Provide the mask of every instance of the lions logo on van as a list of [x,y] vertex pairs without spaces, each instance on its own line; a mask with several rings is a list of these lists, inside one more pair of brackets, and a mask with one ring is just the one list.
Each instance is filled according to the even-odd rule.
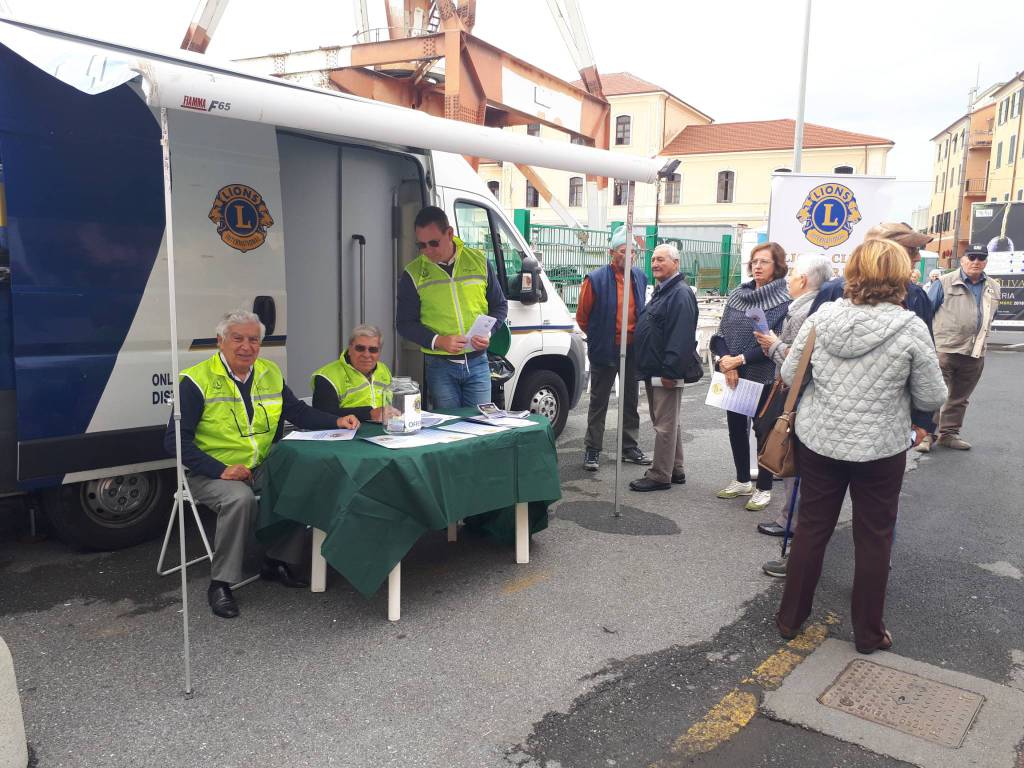
[[225,244],[243,253],[258,248],[265,242],[267,228],[275,224],[261,195],[251,187],[239,184],[230,184],[221,188],[216,194],[213,205],[209,213],[209,219],[217,225],[217,232]]
[[821,248],[830,248],[840,245],[850,237],[854,225],[861,221],[861,216],[853,190],[841,184],[830,182],[817,186],[809,192],[797,215],[797,219],[801,222],[803,234],[808,241]]

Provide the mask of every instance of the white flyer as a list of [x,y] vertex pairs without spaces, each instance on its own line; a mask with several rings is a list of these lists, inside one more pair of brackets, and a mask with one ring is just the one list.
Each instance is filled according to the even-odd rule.
[[472,435],[462,434],[431,429],[427,429],[413,434],[388,434],[375,437],[362,438],[367,441],[386,448],[393,449],[413,448],[445,443],[452,443],[467,439],[471,439]]
[[478,417],[472,417],[468,420],[481,424],[515,428],[536,426],[535,422],[525,419],[510,417],[504,417],[490,418],[483,416]]
[[421,411],[421,424],[423,428],[435,427],[441,424],[458,419],[461,417],[434,413],[426,411]]
[[351,429],[333,429],[329,430],[324,430],[306,431],[294,430],[290,432],[281,439],[285,440],[318,441],[346,441],[354,439],[357,430]]
[[757,407],[763,388],[763,384],[740,378],[734,390],[727,385],[724,373],[713,372],[705,404],[753,417],[756,412]]
[[489,423],[486,424],[477,422],[461,421],[457,423],[444,425],[438,429],[471,435],[490,435],[509,430],[508,428]]
[[492,329],[496,323],[496,318],[486,315],[478,315],[473,324],[466,334],[467,338],[471,339],[475,336],[489,337]]

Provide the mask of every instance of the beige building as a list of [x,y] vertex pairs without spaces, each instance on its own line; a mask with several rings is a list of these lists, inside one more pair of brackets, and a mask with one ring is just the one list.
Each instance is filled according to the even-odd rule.
[[995,202],[1024,200],[1024,168],[1018,167],[1024,157],[1024,143],[1021,139],[1024,126],[1024,111],[1021,106],[1024,99],[1024,72],[1021,72],[993,92],[991,97],[994,103],[994,124],[992,130],[992,152],[988,181],[987,200]]
[[[611,151],[681,161],[672,177],[658,185],[637,185],[633,220],[638,224],[655,224],[697,232],[731,231],[739,224],[758,231],[767,225],[772,172],[790,170],[793,156],[794,120],[779,120],[715,124],[712,118],[666,90],[626,72],[601,75],[605,94],[611,106]],[[805,130],[802,169],[808,173],[842,173],[883,175],[892,140],[807,123]],[[530,208],[532,222],[543,224],[563,224],[562,220],[520,172],[511,164],[481,163],[480,172],[505,209]],[[586,179],[566,172],[535,169],[544,183],[582,226],[587,226]],[[610,179],[608,189],[599,202],[598,226],[626,219],[625,185]],[[568,135],[541,125],[505,129],[530,132],[554,141],[570,141]]]

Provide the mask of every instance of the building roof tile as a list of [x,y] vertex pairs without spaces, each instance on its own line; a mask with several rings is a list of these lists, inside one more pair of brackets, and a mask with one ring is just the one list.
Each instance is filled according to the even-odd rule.
[[[794,146],[795,121],[791,119],[724,123],[685,126],[659,154],[668,156],[694,154],[790,149]],[[875,145],[894,145],[892,140],[860,133],[846,131],[809,123],[805,123],[803,147],[808,148],[818,148]]]

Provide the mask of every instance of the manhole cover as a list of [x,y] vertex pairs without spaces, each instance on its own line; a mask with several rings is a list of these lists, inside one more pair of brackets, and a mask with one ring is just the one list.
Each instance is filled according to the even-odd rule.
[[978,694],[863,660],[853,660],[818,699],[821,704],[946,747],[959,749],[985,698]]

